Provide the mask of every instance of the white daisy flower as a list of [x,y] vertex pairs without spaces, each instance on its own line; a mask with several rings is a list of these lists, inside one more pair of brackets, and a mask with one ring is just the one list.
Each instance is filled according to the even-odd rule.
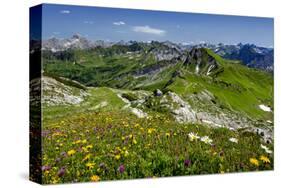
[[236,138],[232,138],[234,137],[230,138],[229,137],[229,141],[234,143],[238,143],[238,139]]
[[201,141],[207,144],[212,144],[213,140],[208,137],[209,136],[203,136],[205,137],[201,137]]
[[188,134],[189,140],[192,141],[196,140],[200,138],[197,134],[198,133],[194,133],[192,132]]
[[271,150],[266,146],[262,144],[261,143],[261,148],[265,150],[265,152],[271,154],[272,152],[272,150]]

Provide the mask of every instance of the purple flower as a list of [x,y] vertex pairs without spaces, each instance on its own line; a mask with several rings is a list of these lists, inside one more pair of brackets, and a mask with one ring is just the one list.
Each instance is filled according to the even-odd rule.
[[188,159],[184,160],[184,165],[185,167],[189,167],[191,163],[192,162]]
[[48,171],[52,168],[50,166],[42,166],[42,171]]
[[125,171],[125,168],[123,164],[119,166],[118,170],[121,174],[122,173]]
[[57,175],[60,177],[61,177],[65,174],[66,170],[65,167],[63,167],[58,171]]

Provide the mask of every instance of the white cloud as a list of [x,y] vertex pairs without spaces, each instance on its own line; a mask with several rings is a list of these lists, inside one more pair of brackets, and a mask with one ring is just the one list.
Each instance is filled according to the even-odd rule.
[[70,14],[72,12],[69,10],[61,10],[60,13],[63,14]]
[[122,21],[117,21],[119,22],[113,22],[114,25],[122,26],[120,25],[126,25],[126,23]]
[[164,30],[159,29],[150,27],[151,26],[145,25],[147,26],[135,26],[133,27],[133,31],[143,33],[158,35],[162,36],[166,34],[166,31]]

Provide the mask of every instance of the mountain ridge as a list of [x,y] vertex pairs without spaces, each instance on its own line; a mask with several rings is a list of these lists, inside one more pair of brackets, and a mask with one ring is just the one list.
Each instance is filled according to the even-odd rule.
[[[42,50],[48,51],[57,52],[74,49],[78,49],[85,50],[83,49],[102,48],[109,48],[113,46],[138,46],[141,48],[149,46],[164,46],[169,50],[163,51],[160,55],[156,47],[154,50],[158,60],[170,59],[174,57],[175,53],[179,56],[186,51],[190,51],[194,48],[206,48],[210,49],[219,55],[227,59],[241,61],[245,65],[249,67],[268,71],[269,72],[273,72],[274,53],[274,49],[272,48],[259,47],[259,46],[252,44],[245,44],[239,43],[235,45],[230,45],[221,43],[217,44],[202,43],[198,44],[190,44],[174,43],[169,41],[159,42],[155,41],[145,42],[130,41],[108,42],[101,40],[92,41],[78,34],[74,34],[71,38],[63,39],[52,38],[42,41]],[[171,55],[171,50],[173,51],[173,55]]]

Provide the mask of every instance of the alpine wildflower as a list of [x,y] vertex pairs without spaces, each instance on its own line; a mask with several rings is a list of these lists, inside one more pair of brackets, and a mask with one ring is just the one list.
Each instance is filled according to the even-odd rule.
[[71,156],[75,154],[76,152],[73,148],[72,150],[70,150],[66,153],[70,156]]
[[83,159],[83,161],[89,160],[91,156],[91,154],[87,154]]
[[192,162],[188,159],[184,160],[184,165],[185,167],[189,167],[191,163]]
[[93,147],[93,145],[88,145],[87,144],[86,149],[92,149]]
[[118,160],[122,157],[119,155],[115,155],[115,159]]
[[95,163],[88,162],[86,165],[86,166],[88,169],[92,169],[94,167]]
[[150,134],[154,132],[156,130],[153,128],[149,128],[147,132],[149,133],[147,134]]
[[91,177],[91,181],[95,182],[100,181],[100,177],[96,175],[94,175]]
[[267,157],[263,155],[261,157],[260,155],[260,160],[264,163],[270,163],[270,159]]
[[59,177],[65,176],[64,175],[66,171],[65,167],[64,167],[60,168],[60,169],[57,174]]
[[198,133],[194,133],[192,132],[188,134],[189,140],[192,141],[196,140],[200,138],[197,134]]
[[118,170],[121,174],[122,173],[125,171],[125,166],[123,164],[119,166]]
[[262,144],[261,143],[261,148],[265,150],[266,153],[271,154],[272,152],[268,147]]
[[201,141],[207,144],[212,144],[213,140],[208,137],[209,136],[203,136],[205,137],[201,137]]
[[234,143],[238,143],[238,139],[236,138],[229,138],[229,141]]
[[259,166],[259,161],[255,158],[250,158],[250,160],[249,160],[251,164],[256,165],[254,166]]

